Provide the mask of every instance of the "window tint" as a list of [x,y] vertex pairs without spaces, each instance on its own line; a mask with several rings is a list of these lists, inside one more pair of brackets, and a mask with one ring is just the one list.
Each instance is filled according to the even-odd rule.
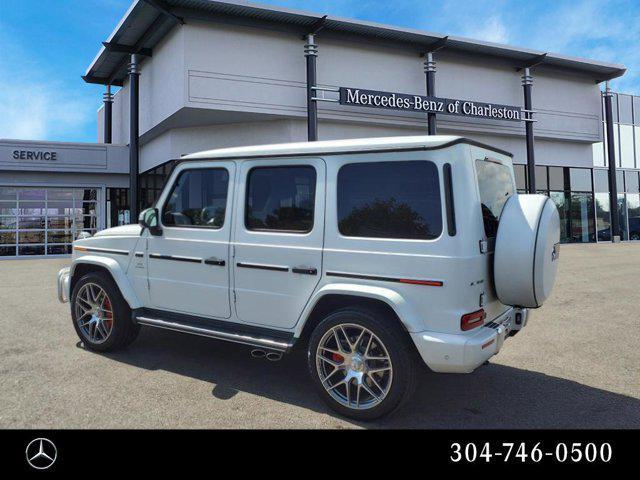
[[316,184],[316,170],[311,166],[289,166],[285,167],[258,167],[249,171],[245,213],[245,226],[251,230],[268,230],[298,232],[308,232],[312,230],[313,226]]
[[163,210],[163,222],[164,226],[189,227],[204,227],[217,229],[222,228],[224,223],[229,179],[227,169],[217,168],[215,169],[194,169],[181,172],[166,201]]
[[337,191],[338,225],[340,233],[345,236],[358,237],[416,239],[433,239],[438,237],[442,230],[442,219],[441,198],[437,167],[430,161],[403,161],[399,162],[375,162],[347,164],[339,170]]
[[510,167],[490,160],[477,160],[476,165],[483,220],[486,234],[488,238],[496,237],[499,220],[504,205],[509,197],[514,194],[512,171]]

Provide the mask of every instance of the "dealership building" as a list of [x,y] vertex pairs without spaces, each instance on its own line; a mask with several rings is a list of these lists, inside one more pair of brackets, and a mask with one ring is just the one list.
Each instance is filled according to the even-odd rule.
[[[86,82],[106,85],[98,116],[97,143],[71,143],[0,140],[0,257],[69,254],[71,241],[79,234],[129,222],[141,209],[154,203],[172,167],[185,153],[231,146],[366,137],[442,134],[462,135],[513,153],[518,187],[521,191],[534,190],[551,196],[561,213],[563,242],[612,241],[612,222],[622,240],[640,240],[640,97],[611,93],[612,119],[606,126],[603,99],[604,82],[625,74],[622,65],[372,23],[238,1],[184,0],[136,0],[103,44],[83,77]],[[606,144],[605,127],[612,127],[614,142],[610,153]],[[616,199],[617,215],[612,220],[611,199]],[[609,168],[608,158],[615,158],[615,171]],[[615,196],[610,194],[611,179],[615,179]]]

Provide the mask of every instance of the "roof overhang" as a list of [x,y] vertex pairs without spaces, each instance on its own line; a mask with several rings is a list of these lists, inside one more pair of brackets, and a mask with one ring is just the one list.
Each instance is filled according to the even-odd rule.
[[[97,54],[83,78],[86,82],[121,86],[127,74],[127,65],[130,53],[150,54],[157,43],[177,24],[192,19],[252,25],[258,25],[304,35],[312,31],[324,15],[302,11],[264,5],[242,0],[230,1],[206,0],[135,0]],[[401,45],[423,53],[438,47],[451,51],[503,59],[517,68],[543,64],[546,68],[578,74],[591,79],[597,83],[622,76],[627,68],[620,64],[603,62],[459,37],[442,35],[414,29],[402,28],[371,22],[326,16],[322,24],[322,35],[349,35],[374,41]]]

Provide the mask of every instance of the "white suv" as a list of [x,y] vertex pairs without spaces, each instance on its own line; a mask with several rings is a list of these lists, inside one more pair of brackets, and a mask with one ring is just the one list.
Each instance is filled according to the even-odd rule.
[[558,264],[559,216],[552,202],[543,195],[517,195],[510,154],[463,138],[444,136],[327,141],[221,149],[186,156],[175,168],[156,204],[140,214],[140,224],[112,228],[74,242],[72,265],[58,273],[58,290],[61,301],[70,301],[74,327],[88,350],[105,351],[130,345],[143,325],[241,343],[254,347],[251,355],[276,360],[293,348],[306,348],[311,379],[328,405],[343,415],[363,420],[376,418],[395,409],[410,390],[416,363],[420,358],[432,371],[470,373],[501,349],[504,339],[526,326],[528,308],[538,308],[550,294]]

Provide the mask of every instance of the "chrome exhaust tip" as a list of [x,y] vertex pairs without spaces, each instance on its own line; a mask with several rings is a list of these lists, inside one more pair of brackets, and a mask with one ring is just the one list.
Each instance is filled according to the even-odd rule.
[[268,355],[267,354],[264,350],[258,349],[254,349],[252,350],[251,351],[251,357],[256,358],[264,358]]
[[270,352],[266,354],[266,359],[270,361],[275,362],[281,360],[282,356],[282,353],[280,352]]

